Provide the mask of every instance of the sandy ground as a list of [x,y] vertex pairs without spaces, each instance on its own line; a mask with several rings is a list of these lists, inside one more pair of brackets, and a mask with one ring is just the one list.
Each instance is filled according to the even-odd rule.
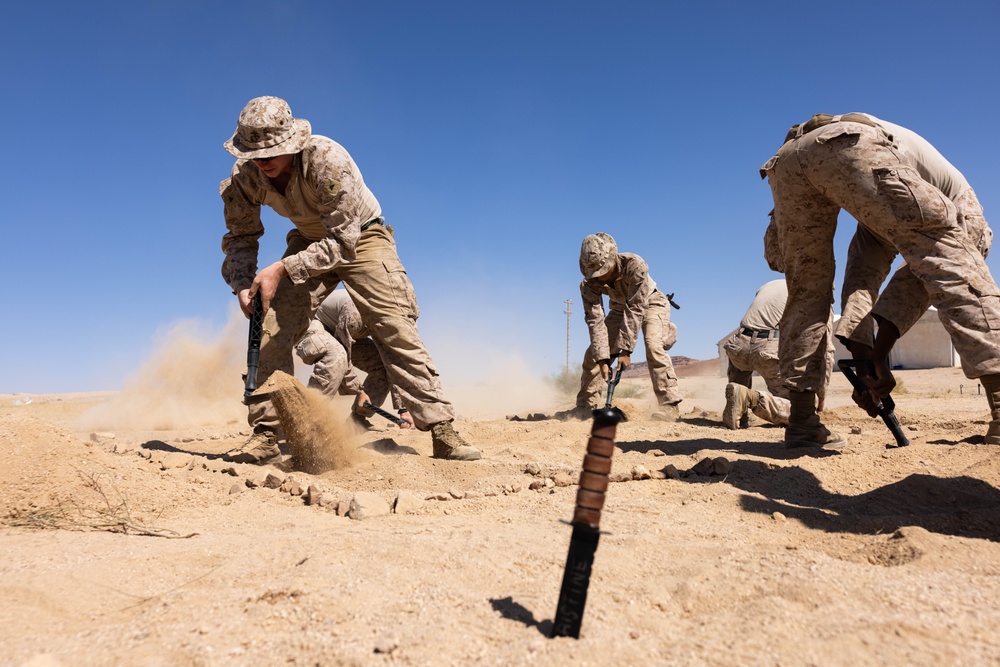
[[[352,463],[319,475],[306,475],[281,462],[263,467],[227,464],[218,457],[246,436],[234,378],[202,361],[204,375],[192,389],[152,361],[150,373],[116,394],[0,395],[0,663],[7,665],[978,665],[1000,664],[1000,449],[980,444],[988,416],[985,397],[956,369],[899,372],[898,414],[913,444],[888,450],[889,432],[850,403],[847,381],[835,373],[825,420],[851,436],[841,454],[784,450],[781,429],[755,422],[748,430],[730,431],[720,425],[724,378],[683,377],[683,420],[671,425],[649,420],[648,378],[623,380],[616,403],[633,417],[619,426],[612,475],[580,639],[549,638],[571,533],[569,525],[590,422],[514,421],[463,406],[464,393],[452,392],[462,415],[455,425],[485,456],[474,464],[433,460],[429,435],[376,423],[378,430],[354,436]],[[567,398],[533,399],[539,412],[568,406]],[[720,474],[697,473],[699,461],[721,457]],[[510,390],[498,388],[494,408]]]

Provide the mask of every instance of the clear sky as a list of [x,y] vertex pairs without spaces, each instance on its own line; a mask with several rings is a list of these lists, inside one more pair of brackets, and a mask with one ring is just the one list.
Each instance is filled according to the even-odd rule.
[[[705,360],[716,356],[716,342],[736,325],[760,284],[776,277],[762,259],[762,237],[772,199],[757,169],[776,151],[788,127],[816,113],[866,112],[906,126],[932,141],[970,180],[995,227],[1000,205],[1000,143],[997,128],[1000,2],[904,0],[855,3],[753,2],[339,1],[36,2],[8,4],[0,24],[4,150],[0,222],[4,311],[0,336],[0,393],[114,390],[146,360],[162,332],[184,319],[221,331],[237,305],[220,275],[223,222],[218,186],[234,162],[222,147],[247,100],[260,95],[279,95],[320,134],[332,137],[351,152],[391,224],[421,306],[420,329],[445,378],[487,371],[486,359],[518,359],[541,376],[560,372],[566,360],[565,300],[572,299],[571,358],[578,364],[588,340],[580,309],[578,255],[583,236],[601,230],[646,259],[656,282],[683,307],[672,314],[680,333],[672,353]],[[261,266],[278,259],[289,223],[271,214],[266,217]],[[854,222],[842,214],[837,248],[841,268]]]

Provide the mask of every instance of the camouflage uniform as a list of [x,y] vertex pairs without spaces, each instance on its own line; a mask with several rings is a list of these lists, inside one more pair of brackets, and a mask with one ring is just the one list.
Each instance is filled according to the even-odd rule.
[[[602,390],[602,380],[598,361],[610,359],[612,354],[630,353],[635,349],[641,329],[646,349],[647,366],[657,400],[660,405],[677,405],[682,399],[671,358],[667,352],[676,341],[676,326],[670,320],[670,304],[666,296],[656,288],[656,284],[648,274],[648,266],[642,258],[632,253],[616,253],[617,278],[609,285],[595,278],[582,280],[580,287],[585,319],[589,330],[591,343],[584,356],[580,390],[575,401],[579,410],[591,409],[601,403],[598,397]],[[605,313],[603,299],[605,293],[609,298],[609,312]]]
[[[897,254],[893,246],[860,225],[850,243],[842,299],[842,315],[837,327],[837,336],[845,343],[852,341],[872,347],[875,327],[873,313],[893,323],[901,333],[908,331],[931,305],[930,297],[924,285],[905,264],[895,271],[879,297],[878,290]],[[992,241],[992,232],[983,215],[983,210],[973,190],[968,188],[951,198],[956,207],[959,224],[984,258],[988,255]]]
[[[346,291],[337,289],[320,306],[305,335],[296,346],[296,353],[303,362],[313,366],[308,386],[318,389],[328,396],[345,395],[357,396],[363,391],[374,406],[381,406],[390,393],[390,387],[378,344],[369,337],[369,332],[362,322],[360,315]],[[403,406],[397,392],[392,391],[393,407],[399,411]],[[356,373],[357,368],[367,373],[363,385]]]
[[[728,381],[752,390],[752,376],[755,370],[762,376],[770,393],[760,391],[747,406],[757,416],[773,424],[787,425],[789,417],[788,389],[783,385],[779,369],[778,347],[779,325],[784,310],[787,297],[787,288],[782,278],[764,284],[757,292],[753,301],[740,323],[740,327],[726,341],[722,346],[729,360],[727,373]],[[737,420],[746,412],[741,409]],[[727,388],[727,400],[732,389]]]
[[[417,305],[414,290],[399,259],[391,228],[384,224],[379,203],[366,185],[356,164],[344,148],[327,137],[312,134],[307,121],[292,118],[286,102],[273,96],[253,99],[242,111],[237,132],[225,147],[238,158],[229,177],[220,184],[227,232],[223,238],[223,277],[236,294],[250,287],[257,271],[258,238],[265,232],[260,216],[261,205],[269,206],[296,226],[287,233],[287,249],[281,261],[290,280],[281,280],[265,318],[258,380],[261,384],[276,370],[293,373],[292,349],[306,332],[316,310],[341,280],[382,353],[386,371],[419,429],[434,431],[435,456],[447,457],[447,452],[465,445],[449,426],[455,415],[452,405],[444,397],[438,373],[417,331]],[[283,193],[278,191],[253,160],[277,155],[293,155],[292,175]],[[249,407],[249,422],[256,432],[275,432],[280,426],[272,404],[268,400]]]
[[[799,391],[820,392],[831,365],[825,353],[832,333],[828,322],[834,279],[833,239],[839,211],[842,207],[887,248],[900,252],[938,313],[963,361],[967,376],[975,378],[1000,372],[1000,292],[986,265],[983,255],[960,222],[954,202],[920,173],[927,160],[898,149],[891,134],[875,119],[857,113],[842,117],[817,117],[793,129],[778,153],[761,168],[761,175],[768,177],[775,203],[774,218],[781,247],[797,249],[784,255],[790,297],[781,323],[780,358],[785,387]],[[858,263],[868,266],[856,258],[844,283],[858,292],[857,284],[872,284],[880,271],[872,270],[870,279],[857,280]],[[904,316],[896,322],[891,314],[888,318],[904,333],[907,326]],[[884,297],[878,305],[888,313],[893,309]],[[885,265],[886,251],[878,264]],[[906,311],[914,306],[899,304]]]

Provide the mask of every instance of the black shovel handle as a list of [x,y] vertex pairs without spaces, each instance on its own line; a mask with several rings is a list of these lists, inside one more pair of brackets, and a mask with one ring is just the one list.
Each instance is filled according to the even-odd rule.
[[255,295],[253,312],[250,320],[248,336],[247,371],[244,376],[245,384],[244,400],[246,401],[257,388],[257,378],[263,329],[263,310],[261,294],[259,290]]
[[605,409],[612,409],[612,404],[614,391],[620,380],[623,370],[620,365],[613,377],[609,377],[608,384],[607,397]]
[[[910,444],[894,412],[895,405],[891,396],[887,396],[875,405],[877,414],[881,417],[895,439],[897,447],[903,447]],[[871,376],[875,373],[872,364],[869,360],[849,360],[843,359],[838,362],[838,366],[848,380],[859,393],[870,390],[852,369],[856,368],[864,375]]]
[[362,407],[363,407],[395,423],[400,426],[403,426],[408,423],[404,420],[379,407],[375,406],[368,401],[362,402]]

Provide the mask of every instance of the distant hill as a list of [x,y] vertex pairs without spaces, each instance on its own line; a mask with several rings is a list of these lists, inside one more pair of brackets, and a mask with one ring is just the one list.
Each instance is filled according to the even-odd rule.
[[[715,376],[719,375],[720,362],[718,358],[706,360],[698,360],[683,356],[672,356],[671,358],[678,377],[696,377]],[[648,377],[647,362],[635,362],[623,374],[623,378],[631,378]]]

